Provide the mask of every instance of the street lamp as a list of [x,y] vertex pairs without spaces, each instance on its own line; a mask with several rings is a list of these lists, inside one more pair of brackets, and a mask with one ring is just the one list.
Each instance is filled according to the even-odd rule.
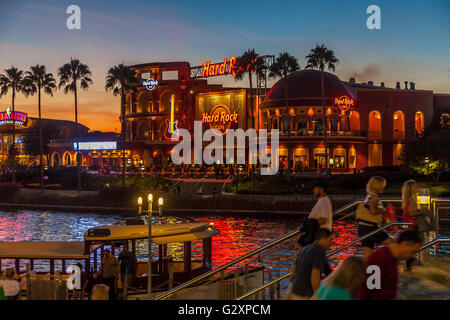
[[162,215],[162,209],[163,203],[163,199],[161,196],[158,200],[158,204],[159,210],[158,212],[161,217]]
[[152,285],[152,268],[151,270],[152,264],[152,240],[151,236],[152,232],[152,227],[151,229],[152,224],[151,220],[152,216],[153,194],[148,194],[148,293],[149,299],[151,299]]
[[142,197],[138,197],[138,215],[141,215],[142,209]]

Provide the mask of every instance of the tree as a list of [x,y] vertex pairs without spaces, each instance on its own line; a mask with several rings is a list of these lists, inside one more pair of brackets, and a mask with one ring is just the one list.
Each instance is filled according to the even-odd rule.
[[77,165],[78,185],[78,191],[81,191],[81,178],[80,165],[81,157],[79,156],[80,152],[79,150],[80,128],[78,125],[78,118],[77,95],[77,83],[79,82],[81,89],[86,90],[89,88],[89,84],[94,83],[90,77],[92,74],[87,65],[83,64],[77,59],[71,58],[69,63],[64,64],[63,66],[58,69],[58,75],[60,79],[58,88],[64,88],[64,93],[68,95],[69,91],[74,92],[75,104],[75,118],[76,126],[78,131],[77,144],[77,152],[76,161]]
[[125,154],[126,128],[125,127],[125,96],[126,92],[133,89],[138,83],[138,81],[135,76],[135,72],[128,67],[123,64],[118,65],[110,68],[108,72],[106,77],[106,81],[105,90],[108,91],[108,90],[112,91],[115,96],[120,95],[121,99],[121,124],[122,146],[122,162],[123,166],[122,171],[122,187],[125,187],[125,173],[126,169]]
[[[48,160],[49,150],[48,143],[50,143],[50,140],[56,138],[59,132],[59,128],[51,124],[42,123],[39,128],[32,127],[30,131],[24,136],[23,141],[24,150],[27,155],[37,156],[41,156],[41,164],[42,162],[42,156],[43,154],[47,155]],[[42,149],[40,144],[42,140]]]
[[[254,110],[253,101],[253,89],[252,74],[256,72],[260,72],[262,68],[263,60],[259,58],[259,56],[254,49],[248,49],[244,54],[236,59],[236,63],[234,67],[233,74],[235,80],[242,80],[247,73],[249,79],[250,95],[250,100],[251,118],[252,128],[255,128]],[[252,187],[255,188],[254,170],[254,166],[255,165],[251,164],[251,175]]]
[[285,52],[279,54],[275,61],[269,69],[269,78],[275,78],[279,77],[284,79],[284,97],[286,108],[286,115],[289,119],[288,136],[288,179],[290,179],[291,167],[291,157],[290,134],[291,129],[290,124],[290,117],[288,103],[288,89],[287,78],[288,74],[298,71],[300,68],[296,58]]
[[440,130],[433,131],[425,134],[423,138],[414,140],[409,142],[406,142],[403,149],[402,155],[400,159],[403,161],[403,165],[411,169],[417,173],[427,175],[433,175],[435,182],[438,182],[441,175],[449,170],[448,158],[450,160],[450,149],[444,146],[450,146],[450,134],[449,130],[440,129]]
[[0,74],[0,97],[8,93],[9,89],[13,90],[12,91],[12,117],[13,121],[12,152],[13,165],[12,166],[12,182],[15,183],[15,171],[16,163],[15,158],[16,158],[15,135],[15,98],[16,92],[24,92],[23,81],[23,71],[13,66],[10,68],[4,70],[6,74]]
[[309,54],[306,56],[307,64],[306,68],[318,68],[321,72],[321,94],[323,119],[324,129],[324,141],[325,151],[326,169],[325,176],[328,177],[328,159],[327,136],[327,127],[326,116],[324,90],[324,71],[325,67],[329,70],[335,71],[335,67],[339,60],[335,56],[333,50],[329,50],[323,43],[320,47],[318,44],[315,48],[311,49]]
[[47,73],[45,65],[38,65],[30,67],[30,71],[25,72],[26,75],[24,79],[24,89],[26,95],[38,93],[38,110],[39,118],[38,122],[39,134],[39,140],[40,170],[40,176],[41,190],[44,190],[43,171],[43,140],[41,118],[41,90],[53,97],[53,92],[56,88],[56,81],[52,73]]

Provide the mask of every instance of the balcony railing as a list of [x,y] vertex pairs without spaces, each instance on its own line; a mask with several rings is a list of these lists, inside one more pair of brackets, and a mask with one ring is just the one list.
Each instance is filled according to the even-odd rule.
[[[348,131],[327,131],[327,136],[332,137],[338,136],[341,137],[347,136],[352,137],[366,137],[367,135],[367,131],[355,130],[352,130]],[[296,131],[291,131],[290,135],[292,136],[290,137],[306,137],[310,136],[311,137],[315,136],[319,137],[323,137],[323,132],[321,131],[310,131],[303,129]],[[287,132],[280,132],[280,135],[285,136],[287,136]]]

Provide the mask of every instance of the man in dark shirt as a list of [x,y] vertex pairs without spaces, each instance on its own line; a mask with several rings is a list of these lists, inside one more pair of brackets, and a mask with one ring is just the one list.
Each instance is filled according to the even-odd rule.
[[[118,258],[120,265],[121,280],[122,284],[122,288],[128,287],[132,279],[133,267],[133,260],[132,262],[133,257],[131,252],[129,252],[129,250],[128,245],[124,245],[123,248],[122,252],[119,254]],[[124,280],[126,279],[127,281]]]
[[321,276],[327,263],[326,252],[330,247],[332,240],[332,234],[329,229],[321,228],[316,232],[315,242],[308,245],[298,254],[294,268],[294,275],[295,277],[292,284],[292,291],[289,298],[295,300],[300,299],[309,299],[319,287]]
[[370,289],[367,279],[373,275],[376,273],[369,273],[358,294],[357,298],[360,300],[394,300],[397,294],[398,274],[398,261],[413,258],[417,253],[422,244],[419,234],[414,229],[407,229],[399,233],[395,243],[382,247],[376,250],[368,257],[367,263],[368,269],[371,266],[378,266],[380,270],[380,287]]

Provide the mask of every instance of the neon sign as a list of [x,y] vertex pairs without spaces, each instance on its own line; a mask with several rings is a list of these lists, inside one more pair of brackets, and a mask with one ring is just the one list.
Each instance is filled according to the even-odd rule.
[[340,110],[344,112],[350,109],[350,107],[354,106],[354,100],[345,95],[344,95],[339,98],[335,98],[334,100],[334,104],[337,105]]
[[153,79],[154,78],[150,78],[144,81],[143,82],[143,86],[145,86],[148,90],[152,90],[158,85],[158,81]]
[[[79,148],[79,150],[116,150],[117,148],[117,144],[116,140],[111,142],[78,142]],[[73,142],[73,148],[76,152],[78,150],[77,147],[77,142]]]
[[202,115],[202,123],[205,123],[209,125],[212,130],[218,130],[220,135],[224,135],[228,129],[230,129],[232,125],[238,125],[238,113],[235,111],[231,112],[225,105],[218,105],[213,108],[209,114],[205,112]]
[[204,61],[202,64],[202,77],[207,77],[225,75],[230,74],[235,75],[235,70],[236,57],[232,56],[232,57],[224,59],[223,63],[219,63],[211,64],[210,61]]
[[[9,106],[6,111],[0,113],[0,125],[11,124],[13,124],[13,120],[11,108]],[[14,114],[14,123],[18,125],[25,126],[27,121],[27,114],[22,112],[19,112],[15,111]]]

